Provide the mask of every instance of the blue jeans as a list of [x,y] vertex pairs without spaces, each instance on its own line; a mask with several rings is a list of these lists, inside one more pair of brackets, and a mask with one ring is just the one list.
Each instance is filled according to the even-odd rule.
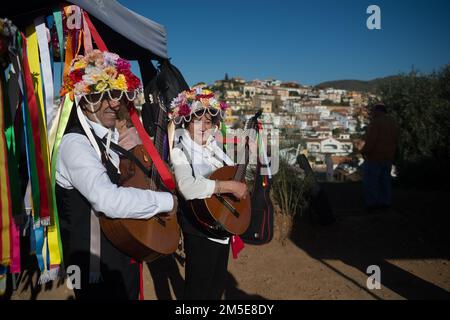
[[371,161],[366,160],[363,164],[363,185],[364,189],[365,203],[366,207],[381,206],[389,206],[391,203],[391,172],[392,162],[388,161],[377,162]]

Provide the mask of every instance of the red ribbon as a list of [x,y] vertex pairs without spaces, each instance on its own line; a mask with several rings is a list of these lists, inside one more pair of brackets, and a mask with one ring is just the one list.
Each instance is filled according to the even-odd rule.
[[44,163],[42,158],[41,141],[38,118],[39,114],[34,88],[26,52],[26,36],[21,32],[23,44],[22,49],[22,54],[24,74],[28,106],[30,113],[31,124],[36,151],[36,163],[38,178],[40,189],[40,204],[39,215],[41,220],[48,219],[50,218],[50,214],[47,190],[48,190],[44,172]]
[[108,51],[108,49],[104,42],[100,36],[98,32],[90,19],[89,15],[83,9],[82,13],[84,18],[87,23],[92,36],[100,51]]
[[140,286],[140,291],[139,300],[143,301],[144,299],[144,294],[143,277],[143,264],[141,261],[139,264],[139,268]]
[[234,260],[235,259],[239,258],[238,257],[239,252],[245,247],[245,245],[244,243],[238,235],[233,235],[231,238],[231,247]]
[[152,141],[146,132],[143,126],[140,121],[135,108],[132,104],[130,104],[129,111],[131,119],[142,141],[145,148],[152,160],[154,165],[160,176],[165,186],[172,192],[175,188],[175,183],[172,176],[169,171],[167,167],[161,158]]

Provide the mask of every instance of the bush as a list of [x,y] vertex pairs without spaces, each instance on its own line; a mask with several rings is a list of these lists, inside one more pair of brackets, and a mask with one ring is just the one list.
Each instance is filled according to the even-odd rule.
[[293,218],[297,215],[302,216],[308,205],[308,196],[311,184],[307,177],[306,179],[301,169],[297,167],[291,166],[284,160],[280,158],[279,169],[273,180],[273,185],[272,190],[274,198],[280,208],[282,214],[291,216]]
[[389,113],[397,120],[400,130],[396,161],[400,181],[413,186],[421,186],[429,188],[447,186],[450,175],[448,168],[450,161],[450,72],[450,64],[438,72],[423,75],[413,70],[409,74],[396,77],[379,86],[378,93],[382,101],[387,105]]

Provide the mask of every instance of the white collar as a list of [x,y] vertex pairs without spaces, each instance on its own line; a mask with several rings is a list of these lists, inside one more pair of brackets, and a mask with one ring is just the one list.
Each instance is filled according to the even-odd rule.
[[[103,139],[108,133],[110,129],[107,128],[96,122],[92,121],[86,116],[85,117],[89,125],[94,131],[97,136],[101,139]],[[117,129],[115,127],[114,130],[112,132],[112,140],[117,143],[119,134]]]
[[205,157],[210,161],[215,162],[215,160],[224,161],[228,165],[233,165],[232,161],[222,150],[217,144],[217,142],[212,135],[205,144],[201,145],[194,141],[189,134],[188,130],[183,129],[180,136],[176,137],[176,141],[179,141],[181,135],[180,147],[184,148],[190,154],[191,158],[192,164],[197,164],[202,163]]

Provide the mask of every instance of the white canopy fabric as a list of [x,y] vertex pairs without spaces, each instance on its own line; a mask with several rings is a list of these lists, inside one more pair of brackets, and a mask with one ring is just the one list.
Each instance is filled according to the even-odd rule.
[[[118,53],[125,58],[132,60],[138,60],[146,58],[150,58],[159,60],[164,59],[168,59],[167,50],[166,32],[163,26],[132,11],[114,0],[68,0],[68,2],[78,6],[87,11],[93,23],[110,51]],[[25,30],[26,27],[33,22],[35,18],[41,15],[50,15],[53,8],[63,4],[63,0],[35,0],[26,2],[16,1],[12,1],[6,6],[0,8],[0,17],[5,17],[9,19],[21,30]]]

